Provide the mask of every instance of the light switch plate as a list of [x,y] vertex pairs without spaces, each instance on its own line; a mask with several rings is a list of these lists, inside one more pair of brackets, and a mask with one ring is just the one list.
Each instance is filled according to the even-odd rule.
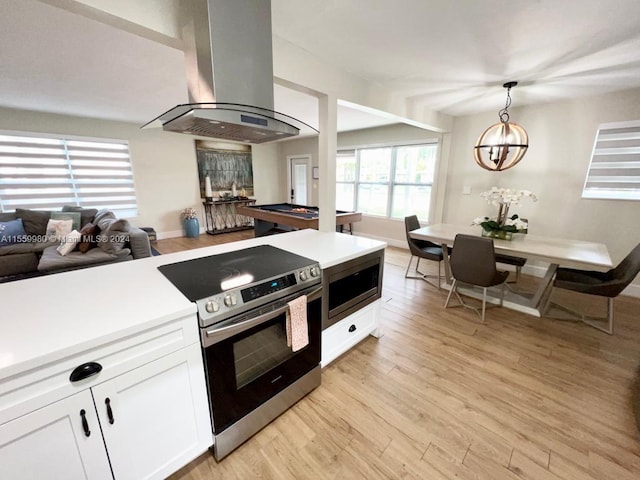
[[469,186],[463,186],[463,191],[461,192],[465,195],[470,195],[471,193],[471,187]]

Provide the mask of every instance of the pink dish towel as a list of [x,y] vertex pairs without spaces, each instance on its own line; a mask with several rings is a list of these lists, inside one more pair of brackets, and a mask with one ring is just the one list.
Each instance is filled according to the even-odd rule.
[[307,321],[307,297],[303,295],[287,303],[289,307],[286,313],[286,322],[287,346],[291,346],[293,353],[305,347],[309,343]]

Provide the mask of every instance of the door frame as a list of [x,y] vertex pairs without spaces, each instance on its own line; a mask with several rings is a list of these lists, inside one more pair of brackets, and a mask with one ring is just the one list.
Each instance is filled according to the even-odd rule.
[[296,155],[287,155],[287,180],[286,201],[287,203],[292,202],[291,196],[292,184],[292,173],[293,160],[302,161],[307,164],[307,177],[306,181],[307,185],[307,197],[305,205],[310,205],[312,194],[311,190],[312,188],[312,171],[311,154],[300,154]]

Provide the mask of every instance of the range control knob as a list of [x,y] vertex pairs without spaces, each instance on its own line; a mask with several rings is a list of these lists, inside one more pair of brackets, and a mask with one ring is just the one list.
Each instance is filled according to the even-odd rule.
[[230,295],[226,295],[224,298],[224,302],[225,306],[229,307],[232,306],[232,298]]
[[300,280],[304,281],[307,280],[308,277],[306,272],[305,270],[301,270],[299,273]]
[[214,301],[209,301],[205,304],[205,308],[207,312],[212,313],[217,312],[219,309],[220,308],[218,303]]
[[237,298],[235,294],[232,294],[231,297],[231,301],[233,306],[235,306],[237,303]]
[[312,277],[315,277],[319,276],[320,272],[319,268],[315,266],[312,266],[310,269],[310,273]]

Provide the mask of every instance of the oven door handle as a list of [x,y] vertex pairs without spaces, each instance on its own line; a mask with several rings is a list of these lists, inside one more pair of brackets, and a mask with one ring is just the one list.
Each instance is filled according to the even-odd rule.
[[[274,310],[240,322],[216,328],[209,329],[204,332],[203,345],[205,348],[242,332],[278,316],[286,312],[290,307],[286,304]],[[315,301],[322,294],[322,286],[307,295],[307,302]],[[301,293],[298,297],[305,293]]]

